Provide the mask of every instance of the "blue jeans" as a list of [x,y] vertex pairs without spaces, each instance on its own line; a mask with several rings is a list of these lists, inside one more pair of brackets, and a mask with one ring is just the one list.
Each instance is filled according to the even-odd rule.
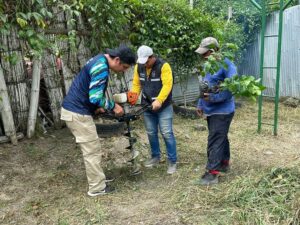
[[173,131],[173,107],[174,106],[170,105],[158,112],[154,112],[148,111],[144,113],[144,120],[149,142],[150,144],[152,154],[152,158],[157,157],[155,158],[160,158],[161,151],[160,150],[158,134],[158,126],[162,135],[166,146],[167,154],[169,162],[174,163],[177,161],[176,142],[175,137]]

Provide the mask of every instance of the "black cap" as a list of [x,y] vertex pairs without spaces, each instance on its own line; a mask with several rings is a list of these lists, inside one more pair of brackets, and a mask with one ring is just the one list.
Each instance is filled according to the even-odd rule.
[[106,49],[106,53],[113,57],[119,57],[121,61],[122,62],[131,65],[135,64],[136,60],[136,57],[134,53],[130,48],[125,45],[121,45],[117,48],[113,49]]

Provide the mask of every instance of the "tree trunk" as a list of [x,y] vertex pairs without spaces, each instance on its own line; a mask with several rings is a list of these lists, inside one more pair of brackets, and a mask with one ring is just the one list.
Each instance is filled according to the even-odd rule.
[[[91,56],[91,52],[90,51],[87,47],[86,42],[87,37],[85,36],[81,36],[77,35],[77,46],[78,46],[77,50],[78,50],[77,54],[77,58],[79,63],[79,67],[81,68],[84,66]],[[85,27],[84,22],[81,16],[80,15],[77,21],[77,30],[84,29]]]
[[124,77],[127,84],[129,90],[133,89],[132,88],[133,76],[134,70],[134,66],[132,66],[124,73]]
[[70,87],[72,83],[74,78],[74,74],[69,68],[65,60],[63,58],[62,60],[62,69],[63,81],[65,93],[64,92],[65,96],[67,94]]
[[[64,95],[66,95],[71,85],[76,73],[70,69],[69,64],[69,46],[68,39],[66,38],[62,39],[62,38],[57,40],[57,43],[60,54],[60,57],[62,62],[62,66],[61,71],[63,80],[64,90]],[[53,8],[53,11],[57,14],[53,29],[63,29],[63,28],[67,29],[66,22],[66,18],[64,12],[59,12],[57,8]]]
[[[80,70],[80,66],[77,57],[77,53],[78,49],[77,42],[78,38],[76,36],[75,42],[75,46],[72,46],[72,44],[69,40],[68,45],[68,64],[67,64],[70,69],[73,73],[74,75],[78,73]],[[70,14],[67,11],[65,14],[65,21],[69,21],[76,18],[72,18]],[[76,29],[77,28],[73,26],[69,23],[66,24],[68,30]]]
[[30,138],[34,135],[36,122],[37,114],[39,103],[40,82],[41,72],[41,61],[39,57],[33,60],[33,67],[32,78],[31,91],[30,106],[28,120],[27,137]]
[[194,7],[194,1],[192,0],[188,1],[191,3],[189,3],[190,5],[190,9],[193,9]]
[[0,94],[1,98],[0,102],[1,116],[3,118],[3,122],[5,134],[9,137],[12,143],[12,144],[16,145],[18,141],[17,140],[16,131],[11,108],[9,98],[5,81],[4,76],[3,70],[0,64]]

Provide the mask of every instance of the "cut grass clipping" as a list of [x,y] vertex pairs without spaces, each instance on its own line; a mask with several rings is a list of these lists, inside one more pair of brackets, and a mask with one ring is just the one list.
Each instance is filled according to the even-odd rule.
[[[226,193],[229,193],[220,200],[224,203],[225,214],[223,219],[230,220],[231,224],[236,224],[236,221],[242,222],[242,224],[277,224],[296,225],[300,224],[300,174],[298,168],[275,168],[266,173],[261,173],[261,176],[253,175],[240,177],[239,179],[230,184],[229,189]],[[219,222],[222,222],[221,216]],[[227,217],[229,213],[231,216]]]

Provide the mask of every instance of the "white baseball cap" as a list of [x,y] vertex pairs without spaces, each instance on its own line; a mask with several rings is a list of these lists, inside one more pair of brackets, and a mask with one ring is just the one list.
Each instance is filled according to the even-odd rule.
[[141,45],[143,46],[140,46],[137,52],[138,57],[137,62],[137,63],[141,64],[145,64],[147,61],[149,57],[153,55],[153,51],[152,48],[149,47],[145,45]]
[[205,54],[208,50],[215,50],[215,48],[219,48],[219,44],[217,40],[215,38],[211,37],[206,37],[208,38],[204,38],[201,42],[199,46],[195,51],[197,53],[201,54],[201,55]]

